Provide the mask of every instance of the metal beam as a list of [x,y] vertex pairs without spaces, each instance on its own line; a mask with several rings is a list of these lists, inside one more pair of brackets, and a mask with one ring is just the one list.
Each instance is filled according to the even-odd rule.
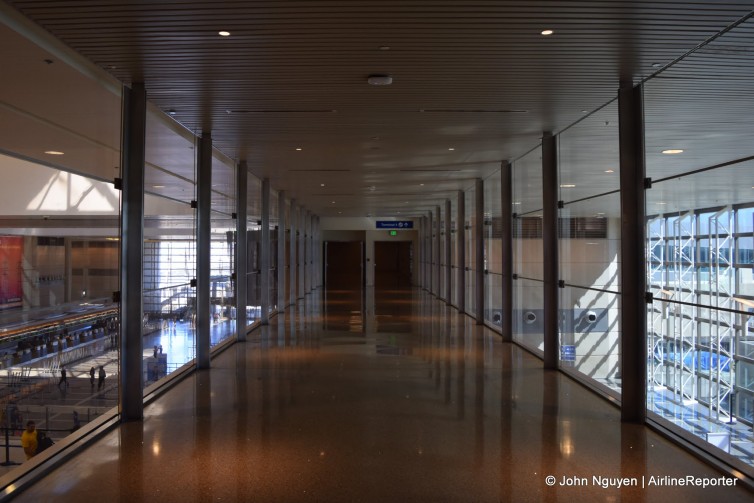
[[513,326],[513,290],[512,286],[513,264],[513,254],[512,179],[512,165],[504,160],[501,164],[501,218],[502,224],[501,235],[502,287],[501,297],[502,321],[502,342],[512,342]]
[[248,168],[246,162],[242,160],[237,167],[236,200],[236,246],[235,267],[236,323],[237,341],[242,342],[246,340],[246,332],[247,318],[246,314],[247,296],[247,265],[248,243],[247,238]]
[[643,104],[642,87],[633,88],[632,82],[622,82],[619,91],[619,124],[621,223],[621,252],[620,275],[621,286],[620,307],[620,364],[622,384],[621,420],[625,422],[642,423],[646,420],[647,375],[647,310],[645,300],[646,284],[645,233],[645,181]]
[[557,369],[558,361],[558,244],[557,218],[558,214],[558,184],[557,147],[556,138],[549,132],[544,132],[542,140],[542,190],[543,220],[542,224],[543,268],[544,283],[543,288],[543,295],[544,369]]
[[285,191],[279,191],[278,196],[278,219],[277,242],[277,298],[276,300],[278,312],[284,312],[286,305],[286,269],[285,265],[286,259],[286,229],[289,224],[286,220],[285,215],[286,206],[285,201]]
[[456,237],[457,283],[457,307],[461,314],[465,312],[466,271],[465,256],[466,249],[465,240],[465,195],[464,191],[459,190],[457,194],[457,209],[456,232]]
[[262,182],[262,208],[261,238],[260,249],[261,289],[261,324],[265,325],[269,323],[270,300],[270,231],[270,180],[265,178]]
[[475,265],[476,269],[475,274],[475,312],[476,324],[480,325],[484,323],[485,297],[485,278],[484,255],[484,181],[478,178],[475,182],[475,226],[473,240],[474,238]]
[[197,152],[197,258],[196,284],[197,320],[196,334],[197,368],[202,369],[210,368],[210,300],[211,236],[211,221],[210,217],[211,205],[212,159],[212,141],[210,132],[203,132],[199,140]]
[[143,344],[142,331],[143,309],[143,267],[145,152],[146,122],[146,92],[143,83],[135,83],[131,89],[123,87],[122,147],[121,156],[122,178],[121,242],[120,257],[121,304],[120,309],[120,369],[119,380],[121,417],[123,421],[141,420],[143,416]]
[[445,223],[444,227],[445,239],[444,247],[445,259],[445,291],[444,293],[447,305],[450,305],[452,296],[452,258],[451,247],[452,243],[451,222],[451,200],[446,200],[444,205],[445,209]]

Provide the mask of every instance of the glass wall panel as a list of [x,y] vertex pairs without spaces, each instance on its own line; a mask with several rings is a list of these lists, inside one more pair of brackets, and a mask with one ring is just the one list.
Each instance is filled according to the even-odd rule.
[[[0,378],[3,382],[0,417],[10,436],[6,460],[18,465],[26,460],[18,438],[27,420],[32,420],[56,442],[117,405],[119,364],[118,337],[119,305],[112,301],[113,293],[119,290],[119,242],[120,192],[113,187],[113,179],[120,176],[121,104],[120,86],[104,87],[106,81],[83,76],[59,59],[45,68],[51,92],[49,98],[28,92],[40,85],[22,66],[7,69],[3,77],[3,109],[0,140],[0,171],[4,177],[0,189],[0,216],[3,222],[0,232],[0,262],[2,269],[0,284]],[[41,49],[11,30],[5,30],[8,47],[39,55]],[[108,376],[99,387],[96,378],[100,365]],[[96,368],[94,385],[90,380],[89,369]]]
[[620,318],[619,313],[620,295],[620,215],[618,125],[617,99],[558,135],[559,179],[559,200],[564,203],[559,212],[559,278],[567,285],[559,294],[560,367],[572,368],[585,377],[596,381],[619,393],[621,388],[619,365]]
[[194,359],[196,352],[195,328],[196,310],[196,288],[190,285],[196,277],[196,210],[191,207],[191,201],[196,199],[195,137],[158,111],[149,110],[147,116],[145,186],[145,212],[143,260],[144,313],[143,317],[145,386],[152,383]]
[[465,203],[465,222],[464,226],[465,232],[465,262],[464,266],[465,274],[465,310],[468,315],[475,316],[475,295],[476,275],[475,235],[474,231],[476,219],[475,212],[476,205],[475,196],[476,189],[473,186],[464,192]]
[[236,211],[236,169],[232,160],[216,154],[213,158],[212,191],[210,271],[211,335],[211,346],[235,334],[235,294],[232,276],[235,271],[234,265],[235,249],[235,221],[232,216]]
[[261,318],[261,274],[259,256],[260,258],[261,234],[261,181],[250,174],[247,181],[247,278],[247,299],[246,303],[247,315],[247,330],[255,322]]
[[484,242],[485,298],[485,320],[496,327],[500,327],[502,323],[502,229],[501,184],[501,172],[499,171],[484,180]]
[[754,162],[746,159],[754,154],[751,141],[754,119],[750,111],[754,106],[754,60],[741,49],[754,34],[754,22],[750,19],[698,49],[645,84],[644,88],[647,174],[654,181],[646,193],[648,268],[648,277],[654,300],[648,311],[650,357],[648,406],[651,416],[683,430],[700,445],[752,475],[754,459],[752,430],[754,395],[751,389],[751,348],[754,343],[751,321],[754,302],[751,281],[752,208],[754,201]]
[[542,169],[541,146],[539,146],[512,164],[513,210],[515,216],[513,224],[513,273],[515,278],[513,284],[513,339],[541,355],[543,351],[543,259],[542,236]]

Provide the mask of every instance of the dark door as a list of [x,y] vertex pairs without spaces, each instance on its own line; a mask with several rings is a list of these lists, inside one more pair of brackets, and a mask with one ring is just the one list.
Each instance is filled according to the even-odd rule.
[[363,282],[363,241],[342,242],[334,241],[327,241],[325,244],[325,253],[326,257],[325,264],[325,285],[327,289],[361,289]]
[[412,250],[412,243],[409,241],[375,241],[375,287],[380,288],[388,288],[407,287],[411,285],[411,276],[412,266],[411,262]]

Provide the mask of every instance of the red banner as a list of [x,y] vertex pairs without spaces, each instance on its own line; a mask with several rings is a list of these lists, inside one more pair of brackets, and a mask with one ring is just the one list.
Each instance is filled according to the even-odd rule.
[[23,242],[23,237],[19,236],[0,236],[0,309],[4,309],[18,307],[22,307],[22,297],[23,293],[22,278]]

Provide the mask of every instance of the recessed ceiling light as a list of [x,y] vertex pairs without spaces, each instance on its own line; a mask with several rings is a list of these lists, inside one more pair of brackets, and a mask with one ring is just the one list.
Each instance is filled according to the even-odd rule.
[[418,185],[423,186],[424,186],[424,183],[421,183]]
[[163,188],[166,186],[162,185],[153,185],[153,188]]
[[573,188],[577,186],[574,184],[561,184],[560,187],[563,188]]
[[685,152],[681,149],[668,149],[661,152],[664,154],[672,155],[675,154],[679,154]]
[[663,64],[659,63],[655,62],[657,63],[652,63],[651,67],[658,68],[662,66],[662,65]]
[[585,109],[582,109],[581,112],[582,113],[586,113],[589,112]]
[[225,37],[227,37],[231,35],[231,33],[223,30],[218,32],[218,35]]
[[654,204],[658,205],[665,205],[668,203],[664,202],[658,202]]
[[454,151],[456,149],[452,147],[451,147],[447,149],[450,151]]
[[605,173],[614,173],[614,170],[610,169],[606,170],[605,169]]
[[295,148],[296,151],[302,151],[302,148],[300,147]]
[[382,74],[374,74],[368,76],[367,82],[371,85],[378,86],[386,86],[392,84],[392,78],[390,75]]
[[520,202],[514,202],[511,204],[515,205],[519,205],[522,203]]
[[389,46],[384,45],[379,47],[379,50],[384,51],[388,51],[392,48]]
[[541,32],[541,34],[545,36],[551,35],[555,32],[551,29],[546,29]]
[[325,183],[321,183],[320,185],[321,187],[325,187]]
[[342,212],[340,211],[338,211],[338,214],[342,214]]
[[335,204],[336,202],[335,201],[331,201],[331,204]]
[[51,150],[49,150],[44,152],[44,153],[50,155],[64,155],[64,152]]

